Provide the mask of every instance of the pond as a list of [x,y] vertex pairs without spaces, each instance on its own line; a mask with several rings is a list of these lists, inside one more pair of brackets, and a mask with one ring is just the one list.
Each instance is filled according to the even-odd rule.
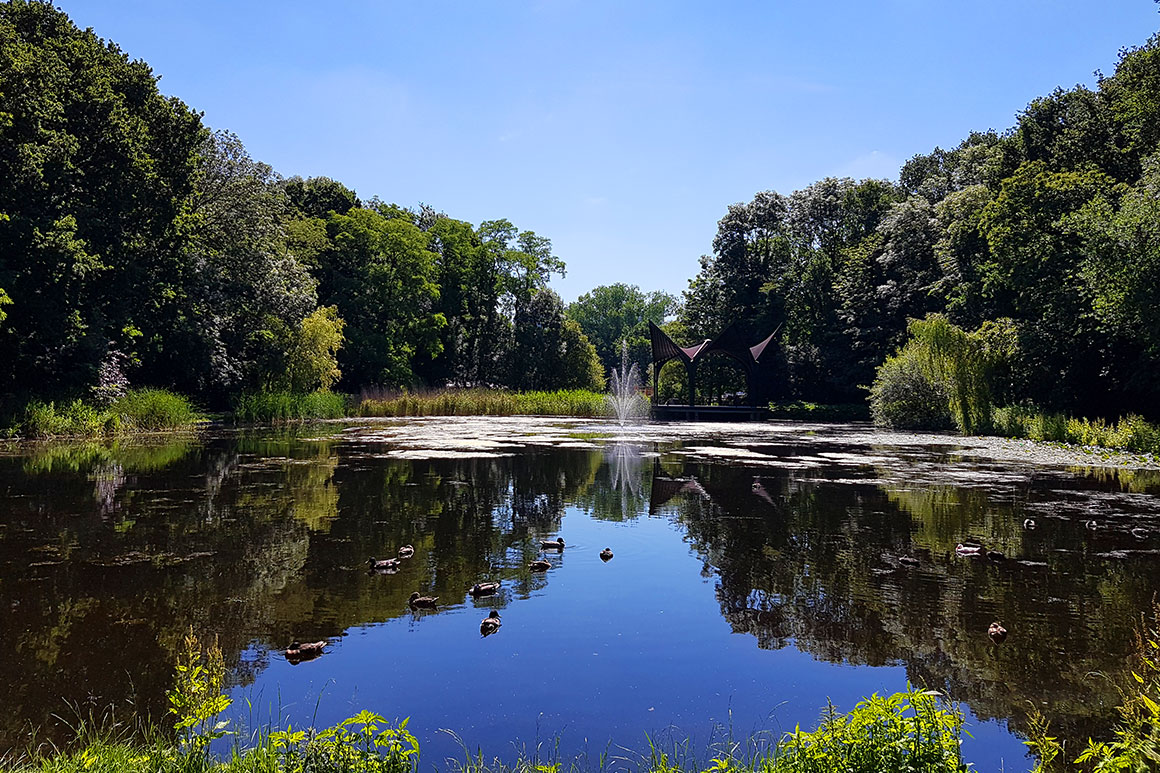
[[[365,708],[409,723],[421,743],[424,769],[476,751],[510,761],[518,754],[633,761],[654,743],[680,744],[702,761],[729,739],[767,745],[795,726],[812,727],[828,701],[847,711],[863,696],[900,691],[909,682],[946,691],[968,714],[965,757],[981,770],[1028,770],[1022,734],[1032,706],[1050,716],[1054,733],[1079,742],[1110,727],[1134,632],[1160,585],[1160,472],[1075,465],[1007,443],[998,459],[955,437],[876,433],[864,426],[774,422],[757,425],[658,424],[630,427],[590,420],[440,418],[310,425],[292,430],[221,431],[164,440],[5,446],[0,453],[0,626],[8,657],[0,659],[0,752],[67,737],[66,723],[82,717],[163,715],[179,644],[190,625],[203,640],[217,636],[229,666],[233,726],[331,724]],[[322,656],[293,663],[284,653],[290,643],[327,641]],[[393,557],[404,544],[415,550],[395,571],[368,571],[367,559]],[[1005,555],[989,559],[955,553],[968,540]],[[496,635],[481,637],[479,624],[494,608],[503,621]],[[1001,646],[989,641],[987,626],[998,619],[1011,633]],[[498,594],[473,598],[467,589],[482,581],[500,583]],[[434,610],[408,607],[415,591],[439,598]],[[541,542],[560,538],[563,551],[543,551]],[[528,565],[543,556],[551,567],[536,573]]]

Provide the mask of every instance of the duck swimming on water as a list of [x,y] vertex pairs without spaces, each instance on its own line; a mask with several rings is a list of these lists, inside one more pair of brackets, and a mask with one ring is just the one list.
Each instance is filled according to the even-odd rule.
[[411,594],[408,604],[413,608],[436,608],[437,604],[437,597],[421,596],[417,590]]
[[563,538],[558,538],[554,541],[541,541],[541,548],[545,550],[564,550],[565,546]]
[[489,595],[497,593],[500,588],[500,582],[485,582],[481,583],[477,583],[472,587],[467,592],[474,597]]
[[601,551],[599,555],[602,561],[606,562],[612,559],[614,554],[608,546]]
[[484,618],[480,625],[480,631],[483,636],[487,636],[497,632],[501,624],[501,619],[497,610],[492,610],[487,618]]
[[399,559],[395,558],[390,558],[378,560],[373,557],[367,560],[368,566],[371,571],[386,572],[390,572],[399,569],[401,563]]
[[329,642],[325,640],[320,641],[303,643],[293,642],[290,647],[285,650],[285,656],[291,664],[313,659],[322,655],[325,647]]

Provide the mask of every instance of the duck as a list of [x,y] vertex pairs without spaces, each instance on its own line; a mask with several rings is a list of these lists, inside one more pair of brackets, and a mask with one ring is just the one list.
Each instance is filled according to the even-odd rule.
[[303,643],[295,641],[285,651],[285,656],[290,663],[295,663],[316,658],[322,654],[325,647],[329,642],[325,640],[320,641]]
[[601,551],[599,555],[602,561],[606,562],[612,559],[614,554],[610,548],[606,547]]
[[541,541],[541,548],[545,550],[564,550],[565,546],[563,538],[558,538],[554,541]]
[[398,553],[398,557],[401,559],[409,559],[413,557],[415,553],[415,549],[412,545],[408,544],[399,548]]
[[984,550],[981,545],[974,543],[958,543],[955,549],[956,554],[963,557],[978,557],[984,555]]
[[484,582],[473,585],[468,591],[471,596],[476,597],[490,595],[497,593],[501,586],[499,582]]
[[396,558],[390,558],[378,560],[372,557],[368,559],[368,566],[371,571],[389,572],[398,569],[401,564],[400,560]]
[[920,561],[916,558],[912,556],[900,556],[897,560],[904,565],[915,566],[919,565]]
[[1008,634],[1007,630],[998,621],[994,621],[989,625],[987,633],[992,642],[996,644],[1000,644],[1004,642]]
[[1027,530],[1033,530],[1036,528],[1036,524],[1035,520],[1031,518],[1026,518],[1023,523],[1023,528]]
[[437,605],[437,597],[422,596],[416,591],[411,594],[408,604],[413,608],[435,608]]
[[492,610],[488,617],[484,618],[480,625],[480,631],[483,636],[487,636],[496,632],[502,624],[500,616],[497,610]]
[[1131,529],[1132,536],[1139,540],[1143,540],[1148,538],[1149,534],[1148,528],[1140,527],[1136,527]]
[[1002,552],[997,550],[986,550],[986,556],[989,560],[994,561],[1002,561],[1006,559],[1006,555]]
[[544,572],[551,568],[552,564],[546,560],[540,559],[532,562],[528,565],[531,570],[535,572]]

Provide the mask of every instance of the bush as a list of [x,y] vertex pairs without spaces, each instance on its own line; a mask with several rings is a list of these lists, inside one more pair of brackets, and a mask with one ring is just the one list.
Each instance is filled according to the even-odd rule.
[[235,422],[252,423],[298,421],[314,419],[333,419],[342,418],[347,415],[346,399],[343,395],[321,390],[308,393],[300,393],[281,391],[265,391],[240,395],[234,405],[234,418]]
[[20,436],[33,439],[43,439],[55,437],[92,437],[109,436],[127,432],[158,431],[190,427],[201,419],[187,398],[165,390],[155,389],[136,389],[128,392],[110,407],[102,410],[80,400],[74,400],[59,408],[54,402],[32,401],[25,406],[13,429]]
[[950,410],[948,393],[945,384],[933,380],[911,354],[904,352],[888,359],[878,370],[869,398],[871,415],[876,424],[898,429],[913,429],[936,430],[948,429],[954,426]]

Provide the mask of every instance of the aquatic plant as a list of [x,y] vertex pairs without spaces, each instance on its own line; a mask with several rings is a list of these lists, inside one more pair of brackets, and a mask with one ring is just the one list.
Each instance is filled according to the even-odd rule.
[[283,391],[263,391],[239,395],[234,404],[234,421],[241,423],[271,423],[317,419],[335,419],[347,416],[346,400],[343,395],[322,390],[306,393]]
[[605,415],[604,395],[586,390],[568,390],[515,392],[480,388],[476,389],[451,389],[427,392],[376,393],[364,392],[357,411],[357,415],[371,417],[435,416],[459,415],[464,416],[492,415],[497,416],[527,415],[593,417]]

